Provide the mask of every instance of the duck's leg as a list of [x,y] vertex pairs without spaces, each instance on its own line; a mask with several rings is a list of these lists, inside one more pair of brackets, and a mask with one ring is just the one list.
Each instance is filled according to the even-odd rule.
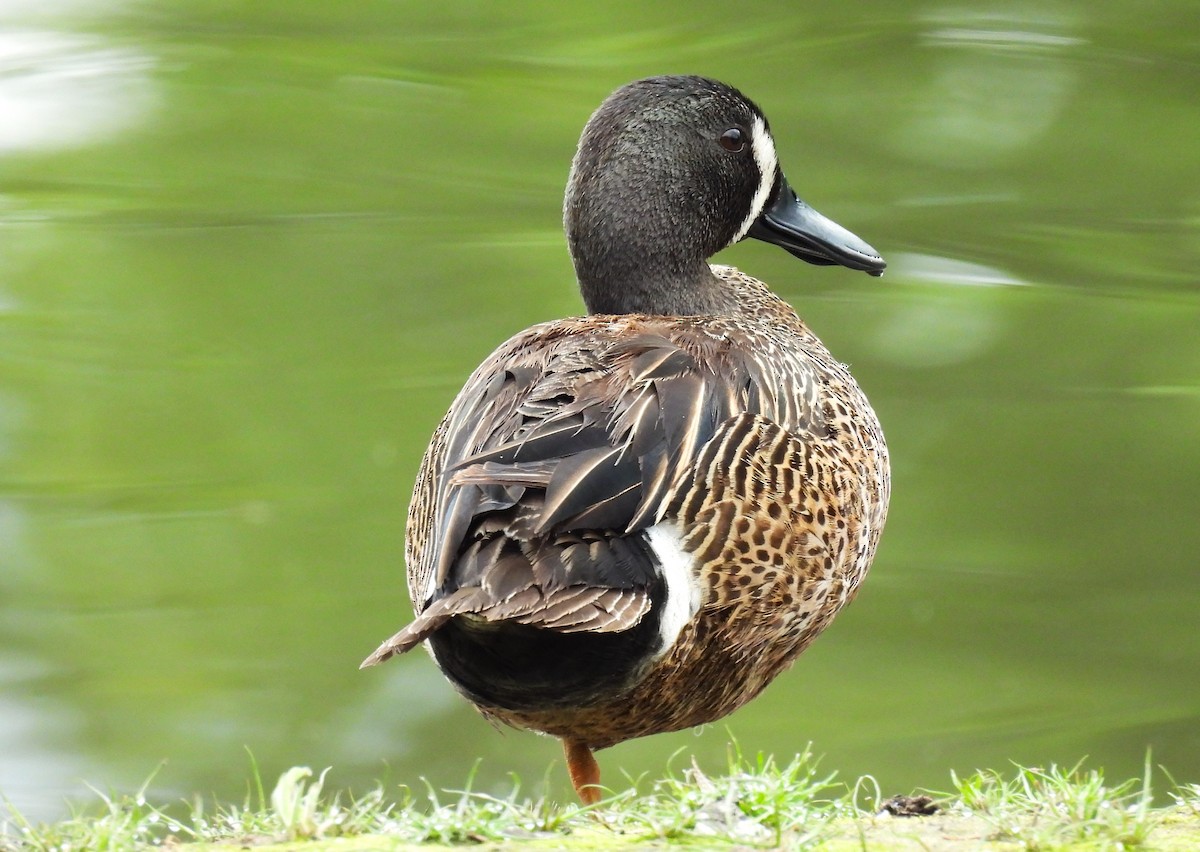
[[601,799],[599,768],[590,748],[580,741],[563,737],[562,742],[568,771],[575,790],[584,805],[593,805]]

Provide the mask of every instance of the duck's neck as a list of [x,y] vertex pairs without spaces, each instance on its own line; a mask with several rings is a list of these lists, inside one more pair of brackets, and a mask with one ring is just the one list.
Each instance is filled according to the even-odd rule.
[[634,152],[622,157],[610,150],[611,145],[598,147],[581,140],[564,201],[564,229],[583,299],[591,314],[708,315],[726,314],[737,308],[734,296],[713,273],[705,259],[727,245],[731,234],[718,234],[714,219],[691,194],[670,191],[677,176],[661,170],[661,163]]
[[675,316],[728,314],[736,311],[737,305],[727,286],[713,274],[708,264],[702,261],[689,264],[608,264],[598,269],[576,259],[576,271],[583,300],[590,314],[638,314]]

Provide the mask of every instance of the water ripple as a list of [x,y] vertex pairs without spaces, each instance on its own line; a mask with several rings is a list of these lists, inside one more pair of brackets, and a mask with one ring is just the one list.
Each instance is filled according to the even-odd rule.
[[149,73],[154,64],[150,57],[126,48],[117,48],[96,37],[41,30],[0,30],[0,154],[22,151],[70,148],[85,145],[112,136],[141,121],[154,99]]

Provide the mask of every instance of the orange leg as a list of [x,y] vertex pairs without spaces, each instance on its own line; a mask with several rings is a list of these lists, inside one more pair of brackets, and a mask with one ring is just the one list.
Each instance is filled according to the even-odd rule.
[[601,791],[599,787],[600,777],[599,767],[589,747],[581,741],[563,738],[562,742],[568,771],[574,787],[581,801],[586,805],[593,805],[601,799]]

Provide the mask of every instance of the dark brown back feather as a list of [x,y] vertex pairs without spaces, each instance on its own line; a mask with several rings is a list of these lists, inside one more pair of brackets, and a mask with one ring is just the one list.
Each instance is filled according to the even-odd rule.
[[[410,566],[410,587],[421,611],[446,609],[434,602],[455,598],[457,613],[489,620],[508,619],[557,629],[608,631],[626,629],[652,608],[647,591],[660,580],[652,552],[638,532],[661,520],[675,485],[686,478],[704,446],[730,417],[760,406],[778,393],[752,358],[755,347],[726,333],[715,334],[709,318],[591,317],[536,326],[510,340],[476,371],[454,403],[427,456],[415,500],[429,500],[420,510],[434,515],[417,566]],[[384,645],[412,644],[415,623]],[[418,632],[427,635],[446,621],[424,618]],[[483,589],[482,595],[460,593],[469,588]],[[588,588],[613,595],[585,593]]]

